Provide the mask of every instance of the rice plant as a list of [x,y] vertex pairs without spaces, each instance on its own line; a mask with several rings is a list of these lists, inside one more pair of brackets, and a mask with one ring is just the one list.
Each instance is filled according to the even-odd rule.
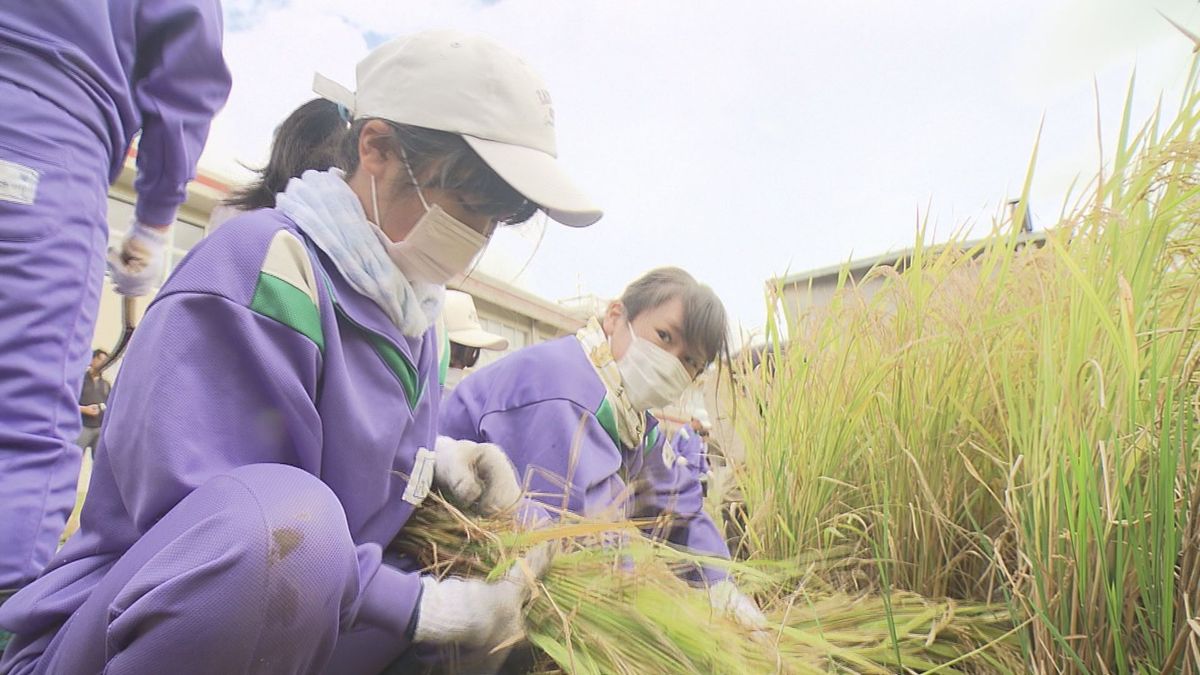
[[818,311],[790,312],[777,288],[772,294],[766,362],[740,372],[739,427],[749,450],[737,477],[745,502],[744,541],[751,557],[788,560],[839,546],[860,562],[825,579],[830,586],[1005,604],[1021,636],[1026,667],[1037,672],[1196,672],[1200,657],[1200,579],[1197,487],[1200,335],[1199,137],[1200,102],[1194,68],[1182,104],[1172,119],[1156,112],[1144,126],[1134,127],[1128,104],[1110,163],[1082,203],[1042,236],[1029,238],[1006,222],[982,242],[925,246],[923,229],[904,265],[876,268],[863,283],[879,285],[869,298],[845,272],[832,303]]
[[[771,622],[766,632],[752,632],[711,610],[706,593],[683,582],[677,573],[682,566],[723,563],[690,555],[642,537],[636,523],[596,523],[567,518],[562,524],[522,533],[509,518],[474,520],[436,498],[417,511],[393,544],[394,551],[417,559],[428,573],[495,578],[531,547],[547,541],[564,541],[549,573],[537,586],[527,614],[525,630],[538,655],[532,673],[784,673],[815,674],[833,672],[879,673],[931,671],[950,673],[1020,672],[1020,653],[1007,610],[978,603],[928,600],[909,593],[892,599],[891,618],[901,625],[893,632],[880,598],[808,589],[795,586],[797,564],[727,563],[747,591],[755,592],[764,603]],[[821,569],[821,560],[805,560],[808,571]]]

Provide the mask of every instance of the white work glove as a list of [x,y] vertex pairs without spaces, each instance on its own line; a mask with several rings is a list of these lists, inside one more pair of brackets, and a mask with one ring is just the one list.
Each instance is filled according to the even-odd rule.
[[768,626],[767,618],[761,611],[755,601],[738,590],[734,583],[728,580],[723,580],[708,588],[710,604],[715,611],[728,616],[736,621],[742,627],[753,632],[757,635],[765,636]]
[[166,228],[157,228],[134,221],[130,230],[119,247],[109,249],[108,264],[117,293],[127,296],[142,296],[150,294],[161,282],[166,264],[166,251],[167,235]]
[[501,449],[495,444],[456,440],[440,435],[435,442],[435,455],[434,484],[452,503],[473,513],[483,515],[493,515],[516,504],[522,494],[513,465]]
[[500,581],[490,583],[479,579],[446,578],[440,580],[428,575],[421,577],[422,589],[414,635],[415,644],[450,645],[472,650],[492,649],[524,635],[523,606],[530,597],[534,581],[541,579],[549,569],[554,549],[547,543],[530,551],[523,560],[517,562]]

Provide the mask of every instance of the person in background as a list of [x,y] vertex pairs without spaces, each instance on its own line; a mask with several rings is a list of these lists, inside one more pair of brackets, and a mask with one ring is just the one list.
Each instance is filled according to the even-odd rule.
[[676,457],[675,462],[681,485],[694,480],[700,484],[702,496],[707,497],[708,481],[711,476],[707,455],[707,441],[711,427],[706,409],[700,408],[695,411],[689,423],[681,425],[670,441]]
[[[439,425],[442,435],[503,447],[527,485],[530,496],[553,508],[592,517],[668,519],[668,530],[650,532],[684,549],[717,557],[730,558],[723,538],[704,509],[699,482],[693,477],[680,484],[673,453],[650,410],[675,401],[711,363],[720,358],[728,361],[726,311],[716,295],[681,268],[654,269],[628,286],[602,317],[593,317],[579,333],[527,347],[483,368],[462,381],[444,402]],[[706,584],[714,608],[728,612],[749,629],[763,629],[766,620],[753,600],[739,592],[723,570],[706,566],[694,580]]]
[[465,376],[468,370],[477,364],[480,354],[480,350],[503,351],[508,348],[509,343],[506,338],[484,330],[479,320],[473,299],[469,294],[459,291],[447,291],[444,313],[445,325],[450,348],[449,366],[443,389],[443,396],[452,391]]
[[95,349],[92,354],[92,359],[85,374],[79,400],[79,408],[82,419],[82,430],[75,444],[85,453],[94,449],[98,440],[111,385],[98,370],[108,358],[107,352],[102,349]]
[[59,541],[64,543],[78,529],[80,512],[79,508],[88,491],[95,448],[98,442],[111,385],[98,370],[110,356],[102,349],[95,349],[92,354],[92,360],[85,374],[79,401],[79,406],[83,427],[76,444],[83,452],[80,472],[76,488],[75,508],[72,509]]
[[[537,575],[549,565],[547,552],[533,553],[509,575],[493,581],[421,575],[414,560],[384,563],[381,556],[434,485],[470,512],[490,513],[518,502],[520,489],[511,465],[499,449],[437,437],[437,340],[432,324],[440,313],[446,280],[469,268],[498,226],[526,221],[540,210],[570,226],[591,225],[602,214],[571,182],[556,159],[554,112],[544,83],[521,58],[488,39],[447,30],[392,39],[373,50],[358,64],[355,93],[318,76],[314,89],[332,102],[308,110],[330,134],[276,135],[270,164],[249,191],[274,203],[232,218],[194,247],[156,296],[133,336],[113,390],[80,527],[38,578],[0,607],[0,625],[15,634],[0,663],[6,675],[37,673],[303,673],[376,674],[413,645],[490,650],[520,633],[527,571]],[[319,146],[333,149],[329,163],[311,164]]]
[[78,398],[97,316],[108,240],[106,188],[122,171],[133,137],[138,134],[135,222],[109,259],[117,293],[145,296],[162,278],[168,229],[193,175],[214,115],[223,105],[230,90],[230,76],[222,56],[222,14],[218,0],[41,0],[5,3],[0,11],[0,234],[0,534],[0,603],[39,574],[54,552],[75,499],[81,461]]

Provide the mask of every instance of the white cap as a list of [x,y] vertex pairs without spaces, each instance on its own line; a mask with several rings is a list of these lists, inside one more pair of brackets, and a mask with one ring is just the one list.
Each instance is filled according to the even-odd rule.
[[443,313],[448,338],[451,342],[482,349],[501,351],[507,349],[509,343],[506,338],[484,330],[480,324],[472,297],[468,294],[460,291],[446,290]]
[[711,429],[711,422],[707,410],[704,408],[699,408],[695,410],[693,417],[700,422],[702,428],[706,430]]
[[317,73],[313,90],[321,96],[347,108],[354,118],[380,118],[397,123],[459,134],[499,176],[524,197],[542,207],[553,220],[579,228],[596,222],[603,213],[571,181],[557,162],[554,112],[550,96],[541,78],[515,54],[487,38],[454,31],[431,31],[394,39],[373,50],[356,66],[357,92],[353,92]]

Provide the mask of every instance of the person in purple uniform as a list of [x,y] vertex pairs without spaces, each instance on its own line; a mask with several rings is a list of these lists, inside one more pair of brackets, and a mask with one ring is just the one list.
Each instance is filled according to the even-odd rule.
[[[662,534],[671,543],[698,553],[729,559],[726,543],[704,509],[700,485],[694,477],[677,485],[676,455],[649,410],[676,401],[697,376],[719,357],[727,358],[727,314],[716,295],[681,268],[659,268],[634,281],[600,318],[593,318],[578,333],[520,350],[464,379],[443,404],[439,429],[448,436],[497,445],[505,450],[525,482],[530,496],[554,508],[594,517],[668,518],[670,524]],[[748,628],[763,629],[766,621],[752,599],[739,592],[721,569],[706,567],[699,572],[715,607],[731,614]]]
[[680,427],[672,437],[670,441],[676,456],[675,465],[681,490],[689,481],[695,480],[701,485],[703,497],[707,495],[707,483],[711,474],[707,458],[707,439],[709,432],[708,414],[703,408],[697,409],[690,421]]
[[[454,32],[429,32],[384,43],[358,64],[356,93],[318,77],[316,91],[337,103],[310,108],[327,119],[328,136],[276,136],[270,165],[255,190],[273,197],[274,206],[241,213],[196,246],[174,271],[140,322],[112,393],[80,526],[39,577],[0,608],[0,625],[16,634],[0,662],[3,673],[377,673],[414,644],[489,650],[519,632],[527,575],[545,570],[549,554],[540,551],[499,581],[440,579],[418,573],[412,560],[381,560],[381,549],[393,540],[433,485],[469,509],[488,513],[518,501],[521,492],[510,462],[493,446],[437,438],[437,341],[433,328],[448,278],[470,266],[498,224],[523,222],[539,210],[568,225],[587,226],[602,215],[573,185],[557,164],[551,100],[540,78],[514,54],[486,39]],[[328,161],[287,180],[320,154],[316,144],[330,151]]]
[[231,81],[223,59],[221,12],[218,0],[39,0],[35,2],[6,2],[0,12],[0,241],[0,577],[0,602],[37,576],[50,559],[74,503],[82,453],[76,444],[81,422],[77,402],[97,316],[107,246],[106,191],[121,171],[132,139],[139,131],[136,220],[117,253],[112,275],[119,293],[142,296],[162,278],[166,228],[172,223],[207,136],[211,118],[226,101]]

